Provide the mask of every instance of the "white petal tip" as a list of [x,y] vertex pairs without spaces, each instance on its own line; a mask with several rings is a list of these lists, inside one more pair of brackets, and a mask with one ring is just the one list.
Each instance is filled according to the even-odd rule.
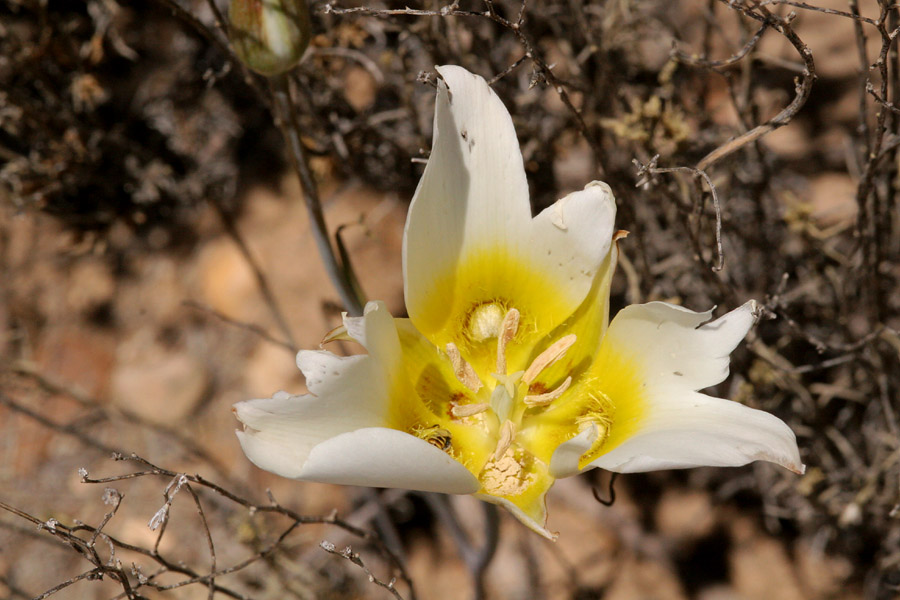
[[[759,454],[752,458],[752,460],[769,462],[784,468],[798,475],[804,475],[806,471],[806,465],[801,462],[799,455],[799,449],[794,441],[793,448],[784,449],[779,453],[764,452]],[[795,439],[792,434],[790,438]]]
[[594,180],[587,184],[584,189],[586,190],[594,188],[597,188],[605,194],[609,200],[614,200],[614,195],[610,186],[606,183],[602,181]]
[[759,303],[755,300],[751,299],[745,304],[748,308],[753,318],[754,324],[761,319],[765,312],[765,308]]

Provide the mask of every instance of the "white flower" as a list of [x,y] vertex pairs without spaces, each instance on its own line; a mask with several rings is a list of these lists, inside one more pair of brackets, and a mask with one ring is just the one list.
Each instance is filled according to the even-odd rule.
[[409,319],[393,319],[380,301],[369,303],[362,318],[344,317],[344,325],[328,337],[359,341],[368,353],[344,358],[325,351],[301,351],[297,359],[311,393],[299,397],[280,392],[274,398],[241,402],[234,409],[245,430],[237,432],[246,455],[260,467],[286,477],[321,482],[469,494],[506,507],[527,526],[547,537],[545,495],[555,480],[598,467],[621,473],[706,465],[737,466],[756,460],[769,460],[797,472],[803,471],[794,434],[782,421],[770,414],[696,391],[721,383],[728,375],[729,355],[755,322],[752,301],[718,319],[661,302],[629,306],[608,323],[609,288],[617,257],[613,196],[608,185],[595,181],[532,218],[523,162],[510,116],[484,80],[458,67],[440,66],[432,153],[409,210],[403,249],[405,292]]

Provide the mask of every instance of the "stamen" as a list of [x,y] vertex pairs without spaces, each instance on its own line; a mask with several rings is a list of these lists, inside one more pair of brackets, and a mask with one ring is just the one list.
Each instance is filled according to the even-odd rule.
[[467,417],[476,415],[484,412],[491,408],[489,403],[479,403],[475,404],[457,405],[452,407],[450,411],[451,415],[455,417]]
[[522,379],[525,383],[530,385],[539,374],[546,368],[561,358],[565,353],[576,341],[576,334],[569,334],[560,339],[549,347],[536,358],[524,373]]
[[501,324],[500,331],[499,337],[498,335],[496,369],[497,373],[505,374],[507,369],[506,352],[506,348],[509,342],[513,339],[517,332],[520,318],[520,312],[516,309],[512,308],[506,314]]
[[320,348],[326,344],[337,340],[346,341],[353,341],[348,332],[346,325],[341,324],[329,331],[321,341],[319,345]]
[[494,452],[493,457],[495,461],[499,460],[506,452],[510,446],[516,434],[516,424],[509,420],[506,420],[500,428],[498,444]]
[[463,359],[457,346],[450,341],[446,346],[446,351],[457,379],[470,390],[477,393],[483,385],[471,365]]
[[526,395],[523,399],[524,404],[531,407],[545,406],[549,404],[554,400],[560,397],[569,387],[572,381],[572,377],[568,376],[564,382],[556,389],[542,394],[530,395]]

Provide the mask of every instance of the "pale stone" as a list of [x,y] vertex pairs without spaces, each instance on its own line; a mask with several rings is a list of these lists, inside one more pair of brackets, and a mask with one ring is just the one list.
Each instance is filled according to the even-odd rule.
[[667,538],[671,538],[677,541],[700,538],[710,533],[715,525],[715,518],[708,493],[698,491],[690,491],[668,490],[663,495],[656,509],[656,522],[660,533]]
[[354,65],[347,69],[344,78],[344,93],[348,103],[356,110],[361,112],[369,108],[374,102],[376,97],[377,87],[376,81],[370,72],[359,66]]
[[90,310],[112,299],[116,289],[116,285],[109,267],[103,260],[91,258],[86,258],[76,262],[69,272],[69,284],[66,290],[66,303],[73,312],[80,313]]
[[234,242],[223,236],[208,243],[201,252],[198,264],[198,278],[199,290],[202,302],[218,312],[232,319],[245,319],[257,316],[257,307],[261,305],[252,270]]
[[819,227],[828,227],[853,223],[857,217],[858,207],[856,201],[857,181],[844,173],[826,172],[818,175],[810,181],[807,198],[812,211],[811,217]]
[[173,425],[181,424],[200,404],[210,387],[210,375],[204,362],[182,350],[165,348],[153,341],[147,330],[142,330],[119,347],[117,364],[112,375],[112,396],[115,403],[122,408],[150,422]]
[[775,539],[761,533],[751,519],[739,518],[732,521],[733,550],[728,557],[733,584],[738,595],[747,600],[802,600],[804,595],[799,585],[795,571],[782,543]]

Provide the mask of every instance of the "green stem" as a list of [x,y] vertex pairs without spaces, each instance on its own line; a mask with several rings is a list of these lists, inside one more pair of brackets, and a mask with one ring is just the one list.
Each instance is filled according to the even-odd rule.
[[311,228],[320,255],[329,277],[337,290],[343,304],[350,315],[357,316],[362,314],[363,301],[353,286],[347,270],[339,261],[331,243],[315,181],[310,168],[306,151],[301,141],[299,125],[295,108],[291,98],[288,76],[280,75],[270,79],[274,100],[274,107],[276,119],[288,146],[291,161],[300,181]]

